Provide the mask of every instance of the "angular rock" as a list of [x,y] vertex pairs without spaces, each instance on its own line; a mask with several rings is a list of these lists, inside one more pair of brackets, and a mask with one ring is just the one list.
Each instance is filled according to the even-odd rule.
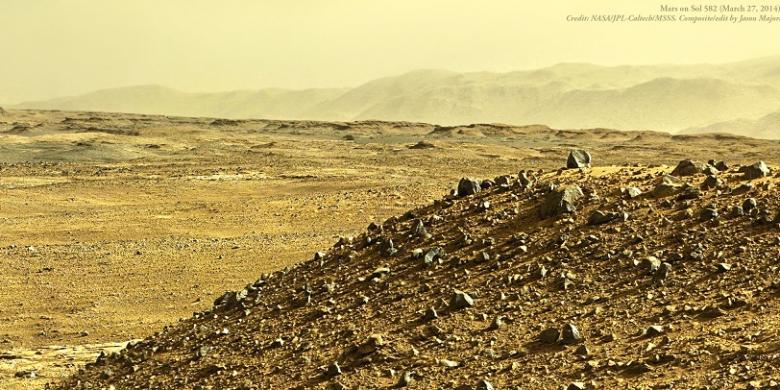
[[706,190],[724,188],[725,184],[722,180],[715,176],[711,175],[709,175],[703,182],[700,187],[701,189]]
[[592,157],[590,153],[584,150],[576,149],[571,151],[570,152],[567,161],[567,169],[590,168],[592,161]]
[[771,171],[765,162],[761,161],[749,166],[744,166],[739,169],[745,179],[751,180],[765,177],[770,175]]
[[435,247],[430,249],[425,253],[423,260],[425,265],[430,266],[440,259],[442,251],[443,250],[439,247]]
[[566,388],[566,390],[585,390],[586,388],[586,384],[583,382],[571,382]]
[[561,334],[561,338],[560,342],[563,344],[576,344],[584,340],[584,339],[579,330],[574,324],[569,323],[564,326]]
[[639,188],[630,186],[623,189],[623,193],[627,198],[632,199],[636,198],[640,196],[641,196],[642,192]]
[[449,310],[454,311],[463,309],[474,306],[474,302],[472,298],[468,294],[464,292],[459,290],[455,290],[449,304]]
[[648,337],[654,337],[662,335],[665,331],[663,326],[659,325],[653,325],[649,327],[644,331],[644,335]]
[[458,196],[461,197],[473,195],[481,191],[481,187],[480,183],[476,180],[468,178],[461,178],[458,184],[457,193]]
[[641,262],[641,266],[647,273],[652,274],[658,271],[662,263],[659,259],[654,256],[648,256]]
[[417,220],[417,221],[414,228],[412,233],[414,237],[425,238],[429,238],[430,236],[422,220]]
[[494,387],[491,382],[488,381],[483,379],[478,382],[476,386],[476,390],[494,390]]
[[540,209],[540,214],[542,218],[548,218],[558,216],[576,211],[576,207],[579,202],[584,196],[582,189],[578,186],[572,186],[554,190],[547,194]]
[[707,164],[688,159],[679,162],[671,174],[673,176],[690,176],[702,173],[707,168]]
[[684,184],[681,180],[674,176],[664,175],[656,185],[651,194],[655,197],[665,197],[677,194],[682,190]]

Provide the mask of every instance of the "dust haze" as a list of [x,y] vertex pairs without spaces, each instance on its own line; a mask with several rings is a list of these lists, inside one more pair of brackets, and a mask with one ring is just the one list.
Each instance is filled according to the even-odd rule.
[[418,1],[167,1],[7,0],[0,7],[0,253],[0,389],[128,389],[199,390],[444,388],[449,389],[778,389],[780,357],[780,56],[775,40],[780,24],[566,23],[567,15],[658,12],[660,5],[648,1],[528,2]]

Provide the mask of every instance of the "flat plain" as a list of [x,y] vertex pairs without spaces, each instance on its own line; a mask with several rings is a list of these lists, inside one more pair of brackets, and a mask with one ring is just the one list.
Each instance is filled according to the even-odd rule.
[[[338,237],[361,233],[367,225],[429,203],[449,193],[461,177],[490,178],[523,170],[554,169],[562,166],[571,147],[591,150],[597,166],[673,165],[685,158],[724,160],[735,163],[780,163],[780,141],[718,135],[675,136],[657,132],[625,132],[604,129],[558,130],[539,125],[521,127],[492,124],[443,127],[424,123],[363,121],[335,122],[213,119],[85,112],[9,110],[0,119],[0,389],[38,388],[69,373],[104,350],[116,350],[129,340],[141,339],[208,307],[225,291],[238,289],[262,275],[310,259],[314,252],[331,247]],[[24,378],[33,370],[36,378]]]

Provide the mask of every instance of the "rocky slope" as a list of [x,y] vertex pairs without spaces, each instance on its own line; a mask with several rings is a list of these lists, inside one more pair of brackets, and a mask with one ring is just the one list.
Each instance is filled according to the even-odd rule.
[[486,389],[501,388],[741,388],[778,387],[780,358],[780,200],[776,172],[761,164],[743,168],[686,161],[674,168],[641,166],[588,168],[591,156],[579,153],[567,163],[585,168],[528,172],[483,181],[461,180],[456,191],[432,204],[370,226],[361,236],[340,239],[333,247],[293,267],[261,276],[243,289],[222,294],[210,310],[199,313],[117,353],[100,357],[71,379],[50,387],[62,389],[102,388],[137,389],[385,388],[389,387]]

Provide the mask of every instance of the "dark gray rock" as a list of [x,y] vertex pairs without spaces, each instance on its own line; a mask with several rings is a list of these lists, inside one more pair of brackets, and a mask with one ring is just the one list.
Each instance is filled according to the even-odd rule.
[[654,337],[662,335],[664,333],[664,329],[663,326],[659,325],[651,325],[653,326],[649,326],[644,332],[644,335],[648,337]]
[[342,374],[342,371],[340,367],[337,362],[332,363],[334,364],[329,365],[327,369],[325,374],[329,377],[333,377],[338,376]]
[[715,189],[724,188],[725,184],[721,179],[713,175],[709,175],[703,182],[700,187],[700,188],[704,190]]
[[684,184],[681,180],[674,176],[664,175],[659,181],[656,185],[651,194],[655,197],[666,197],[674,195],[682,191]]
[[673,268],[671,264],[667,262],[662,262],[654,276],[655,276],[656,279],[660,280],[664,280],[668,278]]
[[423,316],[423,320],[426,321],[430,321],[438,318],[439,317],[437,312],[434,307],[429,307],[431,308],[428,308]]
[[758,207],[758,203],[756,199],[754,198],[748,198],[743,202],[742,207],[742,208],[745,213],[749,213],[752,210],[757,208]]
[[570,151],[567,161],[567,168],[570,169],[587,168],[591,167],[592,157],[590,153],[584,150],[577,149]]
[[705,208],[701,210],[700,217],[701,219],[706,221],[709,220],[717,219],[719,217],[719,213],[716,205],[709,205],[705,207]]
[[576,207],[579,202],[584,196],[582,189],[578,186],[573,186],[554,190],[547,194],[540,209],[540,214],[542,218],[548,218],[558,216],[576,211]]
[[483,189],[487,189],[493,187],[495,184],[494,180],[486,179],[480,183],[480,187]]
[[617,220],[621,220],[626,221],[628,218],[628,214],[623,212],[607,212],[599,210],[596,210],[589,216],[588,221],[588,225],[599,225],[608,223]]
[[743,173],[744,178],[749,180],[761,178],[769,176],[771,172],[769,168],[765,162],[761,161],[749,166],[744,166],[740,168],[740,172]]
[[736,218],[741,217],[745,215],[745,213],[742,207],[740,206],[736,206],[736,205],[731,208],[729,214],[727,215],[731,218]]
[[495,184],[503,188],[511,186],[513,180],[512,176],[508,175],[504,175],[502,176],[496,177],[494,180]]
[[526,172],[522,171],[521,171],[518,176],[518,183],[521,189],[526,189],[530,188],[534,186],[535,182]]
[[473,195],[481,191],[481,187],[480,183],[476,180],[468,178],[461,178],[458,184],[457,193],[458,197]]
[[582,342],[584,339],[579,330],[574,324],[569,323],[564,326],[561,335],[561,340],[560,340],[562,344],[576,344]]
[[459,290],[455,290],[449,304],[449,308],[451,311],[455,311],[463,309],[474,306],[474,302],[472,298],[468,294],[464,292]]
[[557,343],[561,336],[561,332],[556,328],[548,328],[543,331],[539,334],[538,338],[541,343],[548,344],[553,344]]
[[676,176],[690,176],[702,173],[709,165],[703,163],[688,159],[679,162],[678,164],[672,172],[671,175]]

